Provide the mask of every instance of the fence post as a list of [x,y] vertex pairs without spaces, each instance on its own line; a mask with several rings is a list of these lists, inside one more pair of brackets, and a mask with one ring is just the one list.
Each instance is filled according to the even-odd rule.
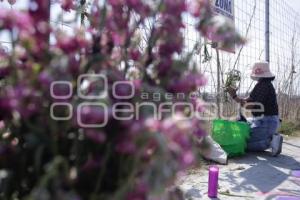
[[265,53],[266,51],[265,56],[266,56],[265,59],[267,62],[270,62],[270,2],[269,0],[265,0]]
[[221,116],[221,73],[220,75],[221,71],[221,64],[220,59],[219,50],[220,49],[216,48],[217,62],[217,115],[220,120]]

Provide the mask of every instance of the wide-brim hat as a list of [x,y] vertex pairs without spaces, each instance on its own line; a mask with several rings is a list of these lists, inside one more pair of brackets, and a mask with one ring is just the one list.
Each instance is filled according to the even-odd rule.
[[269,63],[267,62],[263,62],[259,61],[261,62],[256,62],[253,66],[252,70],[251,77],[253,80],[257,80],[261,78],[273,78],[276,76],[271,72]]

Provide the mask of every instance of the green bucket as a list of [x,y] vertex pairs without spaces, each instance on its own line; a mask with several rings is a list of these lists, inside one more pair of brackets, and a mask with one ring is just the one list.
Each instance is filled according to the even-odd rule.
[[250,125],[244,122],[239,122],[222,120],[218,119],[213,121],[212,133],[212,137],[227,153],[229,157],[244,155],[245,154],[245,150],[247,146],[247,139],[249,139],[250,131]]

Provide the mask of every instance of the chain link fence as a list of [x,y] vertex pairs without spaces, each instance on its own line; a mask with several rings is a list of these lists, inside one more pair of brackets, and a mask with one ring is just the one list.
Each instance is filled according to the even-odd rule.
[[[280,107],[281,116],[285,119],[300,119],[300,50],[299,46],[300,26],[300,17],[298,12],[289,5],[289,0],[271,0],[270,5],[270,63],[271,69],[276,76],[276,80],[274,81],[274,85],[278,93],[278,99]],[[266,10],[265,1],[257,0],[234,0],[235,20],[235,25],[242,35],[246,37],[247,41],[246,45],[235,49],[235,54],[220,51],[220,59],[221,67],[220,71],[221,81],[221,86],[223,86],[226,79],[226,73],[234,69],[241,71],[242,78],[239,91],[240,95],[247,96],[255,84],[250,77],[252,66],[255,61],[261,60],[265,60],[266,50],[265,46],[266,20],[265,13]],[[187,28],[185,29],[186,45],[187,49],[193,48],[195,43],[201,41],[201,48],[194,57],[199,65],[199,69],[208,76],[208,85],[200,91],[205,100],[210,101],[214,101],[218,90],[217,85],[217,60],[216,51],[205,39],[198,36],[192,28],[195,23],[188,17],[185,18]],[[222,98],[223,107],[226,112],[231,114],[236,106],[227,98],[225,94],[219,94]]]
[[[291,7],[291,0],[272,0],[270,3],[270,63],[272,71],[277,75],[274,85],[278,93],[281,114],[283,118],[292,119],[300,119],[300,46],[299,42],[300,36],[300,17],[298,12]],[[245,46],[236,48],[234,54],[220,51],[220,61],[221,67],[220,71],[221,81],[221,86],[223,86],[226,79],[226,73],[234,69],[240,70],[242,77],[239,93],[246,96],[255,84],[250,78],[251,69],[253,63],[258,60],[264,60],[266,52],[265,45],[265,34],[266,30],[265,25],[265,1],[257,0],[234,0],[235,21],[235,25],[242,35],[246,37],[248,41]],[[184,19],[186,27],[184,31],[186,49],[192,50],[197,42],[201,44],[193,57],[199,68],[208,78],[208,83],[206,87],[201,89],[200,93],[205,100],[210,101],[214,101],[218,90],[217,85],[217,61],[216,50],[212,48],[208,41],[203,38],[195,31],[194,27],[196,22],[189,16],[185,14]],[[75,26],[74,21],[75,14],[71,12],[63,12],[59,5],[52,1],[51,10],[51,23],[54,27],[58,27],[67,32],[72,30],[71,26]],[[225,109],[228,113],[235,107],[228,97],[224,94],[220,94],[223,103],[225,102]],[[0,35],[0,45],[6,49],[10,48],[9,38],[5,33]],[[9,9],[19,9],[26,8],[27,4],[27,0],[11,8],[7,3],[1,3],[1,7],[6,7]],[[72,23],[67,22],[72,20]]]

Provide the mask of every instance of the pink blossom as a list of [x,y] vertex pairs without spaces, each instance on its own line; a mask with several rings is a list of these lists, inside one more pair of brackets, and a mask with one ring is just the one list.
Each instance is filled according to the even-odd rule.
[[0,129],[4,129],[5,128],[5,124],[4,121],[0,121]]
[[206,17],[212,16],[212,10],[210,0],[193,0],[189,2],[189,6],[188,9],[191,14],[195,17],[201,17],[202,19]]
[[56,35],[57,41],[57,47],[64,51],[66,53],[74,53],[75,51],[79,51],[85,48],[89,45],[88,41],[80,35],[73,36],[68,36],[61,33],[59,33]]
[[161,122],[160,121],[153,118],[149,118],[145,120],[145,125],[148,130],[148,131],[152,132],[156,132],[159,131],[161,124]]
[[202,138],[207,135],[206,131],[201,128],[198,129],[194,131],[194,135],[199,138]]
[[104,132],[99,131],[92,129],[87,129],[83,132],[85,132],[85,136],[92,141],[98,144],[101,144],[105,142],[106,138],[106,136]]
[[191,92],[196,90],[197,88],[205,85],[207,81],[206,81],[205,77],[201,74],[189,73],[191,74],[186,75],[182,78],[179,80],[176,79],[172,81],[172,82],[169,88],[171,92]]
[[50,3],[50,0],[29,0],[29,13],[32,18],[34,22],[36,27],[40,26],[39,25],[38,22],[48,22],[48,20],[50,17],[50,11],[49,7]]
[[194,108],[195,112],[200,112],[200,113],[205,111],[205,106],[203,101],[202,101],[197,97],[195,98],[190,99],[190,101],[192,104]]
[[[164,189],[175,179],[178,172],[194,164],[196,159],[193,153],[193,137],[203,137],[204,133],[197,118],[187,119],[182,107],[177,106],[173,117],[164,112],[161,120],[156,119],[146,109],[140,110],[140,119],[123,121],[112,118],[112,105],[120,101],[137,105],[143,102],[140,93],[169,92],[173,93],[182,92],[186,94],[197,89],[207,82],[200,73],[188,71],[189,60],[181,59],[181,54],[184,48],[183,27],[183,15],[187,10],[187,0],[163,0],[159,5],[146,0],[107,0],[105,4],[100,1],[95,0],[84,9],[79,11],[79,17],[83,10],[87,12],[84,20],[87,21],[84,33],[75,28],[65,33],[52,31],[49,24],[49,0],[29,0],[28,14],[7,10],[0,13],[0,30],[16,30],[16,47],[11,60],[15,67],[3,65],[0,71],[0,77],[5,79],[4,89],[0,93],[0,120],[9,121],[13,118],[13,123],[5,125],[19,141],[22,151],[14,159],[32,152],[40,152],[41,160],[36,170],[48,174],[47,167],[60,170],[58,176],[52,176],[50,182],[57,183],[53,191],[42,187],[41,189],[53,196],[56,191],[68,192],[70,188],[75,190],[69,193],[81,194],[83,199],[92,196],[103,198],[111,196],[124,187],[121,198],[131,200],[147,200],[160,189]],[[193,0],[198,3],[193,13],[200,22],[197,28],[203,34],[214,32],[214,38],[224,39],[229,42],[237,37],[233,29],[226,29],[217,21],[211,20],[211,13],[208,9],[208,0]],[[75,89],[82,89],[85,95],[99,94],[104,84],[102,80],[86,80],[82,86],[76,82],[81,73],[102,74],[108,79],[108,95],[102,99],[88,100],[80,97]],[[58,122],[49,118],[52,104],[58,102],[65,101],[72,106],[72,119]],[[133,92],[135,98],[119,100],[111,96],[113,84],[117,81],[126,81],[130,78],[135,88],[123,84],[117,86],[116,93],[120,96],[127,96]],[[55,96],[68,96],[71,92],[71,97],[64,101],[51,96],[49,87],[54,80],[63,80],[72,83],[72,87],[58,83],[53,89]],[[58,0],[65,11],[75,10],[78,0]],[[23,182],[30,179],[31,172],[22,174],[21,181],[17,181],[11,192],[18,191]],[[58,116],[66,115],[66,106],[56,107]],[[0,145],[0,154],[11,155],[7,148]],[[29,186],[28,191],[34,189],[41,180],[36,179]],[[79,127],[83,124],[88,125],[103,125],[103,128],[91,128]],[[122,66],[127,59],[130,69],[124,71]],[[188,99],[184,99],[196,107],[201,103]],[[8,60],[9,56],[1,51],[0,59]],[[143,25],[148,26],[144,32],[135,31]],[[24,169],[31,169],[32,163],[26,161]],[[55,36],[54,43],[49,44],[50,33]],[[160,103],[170,103],[162,97]],[[78,179],[68,179],[75,174]],[[93,105],[102,102],[105,106]],[[9,169],[14,177],[15,173],[13,169]],[[129,183],[127,187],[121,184]],[[201,112],[202,106],[197,111]]]
[[130,51],[130,56],[132,60],[137,61],[140,59],[141,55],[140,51],[136,49],[134,49]]
[[136,147],[137,148],[135,143],[134,142],[133,138],[127,137],[129,136],[123,136],[125,137],[121,137],[118,143],[117,143],[115,148],[118,153],[123,154],[132,154],[136,151]]
[[40,74],[39,73],[38,80],[41,85],[42,86],[48,89],[49,87],[50,89],[50,86],[53,80],[52,76],[50,75],[48,71],[44,70],[46,71],[42,71]]
[[62,9],[69,12],[71,9],[75,9],[75,5],[74,0],[61,0],[61,5]]
[[181,156],[181,163],[180,163],[182,168],[184,169],[190,166],[194,163],[195,159],[194,153],[191,151],[188,151],[184,152]]
[[124,5],[124,0],[108,0],[108,3],[113,6],[120,6]]
[[166,57],[170,56],[174,53],[177,52],[175,53],[180,53],[182,50],[182,40],[178,40],[180,41],[174,41],[162,44],[159,47],[159,53],[161,56],[165,56]]
[[11,100],[12,102],[13,100],[7,97],[0,97],[0,111],[1,109],[0,116],[0,120],[6,120],[11,118],[12,116],[13,109],[12,104]]
[[9,67],[0,67],[0,80],[5,77],[9,75],[11,71],[11,68]]
[[164,76],[169,72],[171,71],[169,70],[172,66],[172,59],[170,58],[162,58],[157,67],[159,75],[162,76]]
[[117,96],[118,97],[124,97],[131,96],[132,92],[134,95],[135,90],[134,86],[130,85],[132,84],[125,83],[121,84],[123,83],[119,83],[117,86],[116,84],[115,91],[116,96],[113,97],[116,98],[118,100]]
[[81,122],[86,125],[91,125],[98,124],[96,125],[102,124],[107,116],[107,114],[104,109],[99,107],[100,106],[83,106],[81,110],[80,111],[81,118]]
[[126,33],[118,32],[112,32],[112,38],[114,42],[115,45],[117,46],[121,46],[125,44],[127,38],[127,34]]
[[186,5],[186,1],[184,0],[166,0],[164,1],[165,7],[165,12],[173,16],[177,16],[182,14],[185,10],[186,11],[187,6]]
[[148,198],[147,199],[147,194],[149,191],[149,186],[143,181],[137,181],[139,182],[135,184],[134,190],[128,193],[127,196],[126,200],[147,200]]
[[17,28],[21,31],[32,31],[33,29],[32,21],[29,15],[25,13],[19,11],[3,9],[0,9],[0,29],[6,29],[13,30],[11,29],[15,27]]
[[[56,97],[67,96],[72,93],[72,88],[68,87],[70,86],[66,84],[55,84],[53,87],[53,95],[58,96]],[[51,81],[51,78],[49,74],[46,73],[48,72],[44,72],[44,74],[43,72],[39,78],[40,81],[45,81],[41,83],[46,84],[47,84],[48,81]],[[53,99],[57,99],[55,98],[53,97]]]
[[79,75],[80,71],[80,59],[77,59],[75,55],[70,55],[69,58],[68,68],[68,72],[74,76],[75,77],[77,77]]
[[27,119],[32,116],[40,112],[39,108],[40,108],[42,102],[42,98],[36,91],[29,87],[25,84],[20,84],[14,87],[9,87],[5,88],[6,97],[1,98],[0,101],[0,109],[4,111],[8,111],[8,113],[17,112],[19,113],[22,118]]
[[102,161],[100,158],[96,158],[93,156],[89,156],[88,160],[85,162],[81,169],[82,170],[87,172],[91,172],[89,171],[93,170],[97,169],[101,167]]
[[183,149],[189,149],[191,145],[190,137],[188,133],[184,132],[186,133],[182,132],[178,132],[172,137],[174,138],[172,138],[174,142],[175,142]]
[[223,46],[227,46],[231,45],[232,46],[236,44],[243,44],[246,42],[245,41],[235,30],[234,24],[229,20],[224,17],[220,16],[215,16],[207,20],[203,20],[198,27],[204,36],[215,42],[219,42],[223,44]]
[[43,57],[44,56],[40,53],[47,49],[48,51],[49,44],[49,40],[51,29],[49,23],[50,15],[50,11],[49,7],[50,5],[50,1],[48,0],[29,0],[29,5],[28,12],[32,20],[32,24],[34,25],[34,32],[32,35],[33,40],[37,42],[36,43],[35,56],[39,57]]

